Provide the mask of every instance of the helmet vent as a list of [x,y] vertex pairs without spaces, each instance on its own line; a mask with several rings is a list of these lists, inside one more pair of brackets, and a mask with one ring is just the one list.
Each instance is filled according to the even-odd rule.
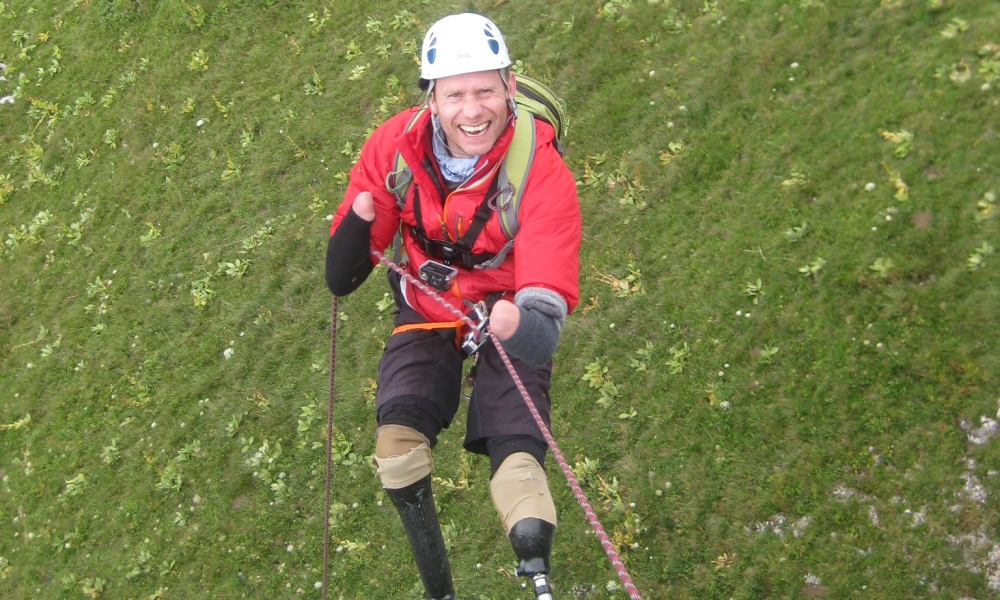
[[427,52],[427,59],[430,64],[432,64],[435,62],[436,54],[437,49],[433,47],[436,46],[437,38],[433,36],[429,44],[429,48]]

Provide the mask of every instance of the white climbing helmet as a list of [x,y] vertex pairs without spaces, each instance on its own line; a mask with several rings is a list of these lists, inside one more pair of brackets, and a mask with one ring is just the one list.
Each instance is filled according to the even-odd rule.
[[473,13],[463,13],[442,18],[430,27],[424,38],[421,56],[421,80],[433,80],[454,75],[507,68],[511,63],[506,44],[497,26],[487,18]]

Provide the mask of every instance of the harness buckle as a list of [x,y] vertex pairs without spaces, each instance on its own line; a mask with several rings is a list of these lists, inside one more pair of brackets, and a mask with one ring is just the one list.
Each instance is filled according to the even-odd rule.
[[433,260],[427,260],[419,267],[418,272],[420,278],[423,282],[440,291],[445,291],[449,289],[458,272],[456,268],[444,264]]
[[477,320],[476,326],[469,331],[463,338],[462,343],[462,350],[469,355],[474,355],[488,339],[486,332],[489,322],[489,316],[484,302],[479,302],[474,305],[473,310],[473,314],[469,315]]

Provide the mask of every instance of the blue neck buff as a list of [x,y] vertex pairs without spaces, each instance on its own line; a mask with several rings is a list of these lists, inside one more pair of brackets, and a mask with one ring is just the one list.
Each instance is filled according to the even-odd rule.
[[432,116],[432,125],[433,129],[432,142],[433,153],[441,170],[443,176],[449,183],[461,183],[467,180],[474,172],[479,156],[468,158],[458,158],[450,156],[444,142],[445,137],[438,116]]

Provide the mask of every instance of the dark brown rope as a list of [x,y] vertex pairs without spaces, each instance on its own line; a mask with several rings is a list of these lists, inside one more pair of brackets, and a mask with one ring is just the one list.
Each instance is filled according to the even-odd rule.
[[324,526],[323,563],[322,600],[327,600],[330,527],[331,488],[332,470],[332,445],[334,402],[334,385],[336,350],[335,348],[337,315],[337,297],[332,295],[331,330],[331,341],[329,375],[329,392],[326,453],[326,478]]

